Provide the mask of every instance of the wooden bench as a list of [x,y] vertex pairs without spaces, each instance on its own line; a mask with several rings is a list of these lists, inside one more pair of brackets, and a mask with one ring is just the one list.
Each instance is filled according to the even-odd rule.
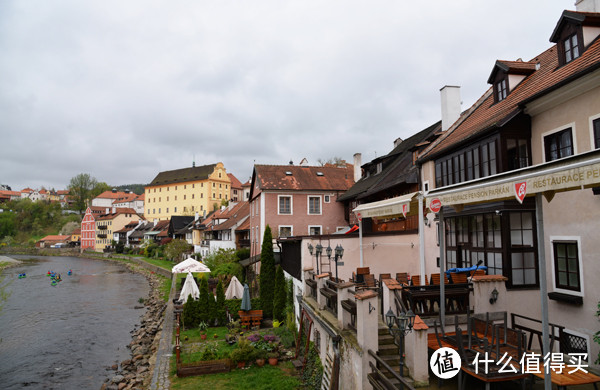
[[240,318],[241,326],[245,328],[249,328],[251,325],[251,318],[250,311],[247,311],[241,310],[237,312]]
[[326,285],[320,289],[321,294],[326,298],[326,307],[335,314],[337,315],[337,290],[331,288]]
[[263,311],[261,310],[251,310],[249,311],[251,323],[253,327],[260,327],[262,321],[263,315]]
[[340,302],[343,309],[349,312],[351,317],[350,327],[355,330],[356,330],[356,324],[357,306],[355,300],[351,299],[347,299]]

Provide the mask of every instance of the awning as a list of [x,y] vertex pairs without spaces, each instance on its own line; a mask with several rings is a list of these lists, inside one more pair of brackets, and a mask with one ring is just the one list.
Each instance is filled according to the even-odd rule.
[[[366,218],[389,216],[397,216],[402,215],[405,217],[410,213],[411,207],[411,202],[416,199],[418,192],[414,192],[412,193],[389,199],[358,205],[353,211],[359,219]],[[417,207],[413,207],[416,213]]]
[[535,166],[521,169],[479,180],[430,191],[426,197],[426,204],[428,208],[432,201],[438,199],[441,206],[452,206],[460,211],[463,205],[505,200],[514,198],[521,202],[527,196],[542,193],[549,202],[555,193],[575,189],[595,187],[600,185],[600,149],[591,152]]

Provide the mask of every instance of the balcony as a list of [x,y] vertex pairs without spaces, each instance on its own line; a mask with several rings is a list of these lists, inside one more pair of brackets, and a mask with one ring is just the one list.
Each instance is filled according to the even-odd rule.
[[107,234],[105,233],[101,233],[97,234],[98,239],[99,238],[103,238],[103,239],[107,238]]
[[251,246],[250,240],[248,239],[240,239],[242,240],[238,240],[238,246],[241,248],[246,248]]
[[106,230],[107,228],[107,226],[105,225],[99,225],[97,228],[97,229],[102,230]]

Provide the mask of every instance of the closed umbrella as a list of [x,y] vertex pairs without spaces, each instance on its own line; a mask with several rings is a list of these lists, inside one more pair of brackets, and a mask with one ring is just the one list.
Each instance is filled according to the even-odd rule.
[[250,297],[249,288],[247,284],[244,284],[244,288],[241,305],[241,310],[247,311],[251,310],[251,302]]
[[192,272],[188,272],[186,279],[179,298],[185,304],[190,294],[193,299],[198,299],[200,294],[199,293],[199,289],[191,273]]
[[233,276],[227,289],[225,293],[225,298],[228,299],[240,299],[243,295],[244,288],[237,278]]

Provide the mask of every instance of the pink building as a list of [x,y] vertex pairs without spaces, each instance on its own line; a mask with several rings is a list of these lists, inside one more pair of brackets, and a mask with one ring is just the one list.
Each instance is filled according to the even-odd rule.
[[81,245],[81,250],[89,249],[94,250],[95,248],[95,242],[96,238],[95,231],[96,230],[95,223],[96,217],[99,215],[94,213],[91,207],[88,207],[85,213],[81,223],[81,235],[80,239]]
[[255,165],[252,177],[250,191],[250,225],[251,257],[260,254],[264,230],[268,224],[271,228],[273,238],[294,236],[319,235],[332,233],[348,225],[344,217],[344,204],[337,202],[338,197],[350,188],[354,183],[354,176],[353,165],[349,164],[340,167],[327,164],[326,166],[262,165]]

